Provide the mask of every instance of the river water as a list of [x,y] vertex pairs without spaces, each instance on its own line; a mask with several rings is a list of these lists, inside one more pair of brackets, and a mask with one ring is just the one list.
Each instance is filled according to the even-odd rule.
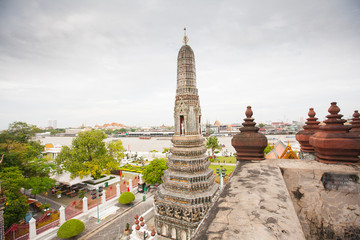
[[[125,137],[123,138],[108,138],[104,141],[121,140],[125,149],[130,152],[149,152],[155,150],[161,153],[165,148],[170,148],[172,144],[171,142],[171,138],[167,137],[153,137],[150,139],[140,139],[136,137]],[[280,140],[282,140],[286,144],[289,142],[294,150],[299,150],[299,145],[295,138],[295,135],[266,135],[269,143],[273,144]],[[73,137],[47,137],[43,138],[37,138],[44,144],[51,143],[55,146],[70,146],[72,141]],[[233,154],[236,150],[232,147],[231,142],[232,137],[218,137],[220,144],[224,145],[223,150]]]

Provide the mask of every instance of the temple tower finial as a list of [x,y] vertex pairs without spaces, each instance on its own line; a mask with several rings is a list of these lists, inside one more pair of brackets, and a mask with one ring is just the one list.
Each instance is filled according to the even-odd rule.
[[186,28],[184,28],[184,35],[183,42],[186,46],[187,44],[187,43],[189,40],[186,34]]

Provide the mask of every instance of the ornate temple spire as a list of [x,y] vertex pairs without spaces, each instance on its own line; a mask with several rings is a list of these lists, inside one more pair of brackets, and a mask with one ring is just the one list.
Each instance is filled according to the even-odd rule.
[[187,45],[187,43],[189,40],[186,34],[186,28],[184,28],[184,36],[183,41],[184,45]]
[[212,170],[208,168],[210,164],[204,143],[204,139],[201,134],[201,111],[199,102],[198,91],[196,87],[195,60],[193,51],[187,43],[188,40],[185,32],[184,44],[179,51],[177,67],[177,87],[174,111],[175,133],[171,140],[173,145],[170,149],[170,153],[167,160],[168,169],[164,171],[163,182],[159,187],[155,195],[155,224],[157,233],[168,238],[190,240],[198,225],[204,217],[207,211],[213,204],[214,198],[218,191],[218,186],[214,181],[215,177]]
[[194,53],[192,49],[187,43],[188,39],[185,31],[184,42],[186,44],[181,47],[178,54],[177,65],[177,85],[175,105],[174,113],[175,131],[175,135],[195,135],[201,133],[201,129],[200,125],[201,121],[201,111],[200,107],[198,94],[198,90],[196,86],[196,75],[195,60]]

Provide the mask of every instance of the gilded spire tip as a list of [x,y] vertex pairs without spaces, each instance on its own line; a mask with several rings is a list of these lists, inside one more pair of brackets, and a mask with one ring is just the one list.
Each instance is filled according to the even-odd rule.
[[186,34],[186,28],[184,28],[184,36],[183,41],[186,46],[187,44],[187,43],[189,40]]

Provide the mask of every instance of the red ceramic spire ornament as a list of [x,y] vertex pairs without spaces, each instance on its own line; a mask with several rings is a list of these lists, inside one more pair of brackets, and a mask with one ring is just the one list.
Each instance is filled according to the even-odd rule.
[[[316,120],[319,118],[315,118],[316,113],[315,112],[313,108],[310,108],[308,114],[309,118],[307,118],[307,121],[304,126],[304,130],[299,131],[296,135],[296,139],[300,144],[301,148],[301,152],[303,156],[303,158],[309,158],[313,152],[314,153],[315,152],[313,147],[310,145],[309,140],[310,136],[312,136],[319,128],[319,121]],[[308,153],[309,153],[311,154],[307,154]]]
[[357,164],[359,163],[360,145],[360,138],[359,134],[348,131],[351,129],[351,125],[343,125],[347,121],[341,118],[344,115],[338,114],[340,111],[340,109],[335,102],[332,102],[330,108],[327,110],[330,114],[326,116],[328,118],[323,122],[327,125],[320,126],[319,131],[310,137],[310,144],[314,147],[315,151],[316,159],[321,162],[326,163],[334,163]]
[[350,132],[355,132],[359,134],[360,136],[360,114],[357,109],[356,111],[355,109],[353,116],[351,124],[352,126],[352,130],[351,128]]
[[252,106],[248,106],[245,113],[246,117],[244,120],[245,122],[241,125],[245,126],[239,129],[241,132],[235,135],[232,139],[232,145],[235,149],[237,153],[236,157],[238,161],[245,160],[264,160],[264,150],[267,145],[267,139],[264,134],[258,133],[259,128],[254,126],[256,125],[252,117],[253,113],[251,107]]

